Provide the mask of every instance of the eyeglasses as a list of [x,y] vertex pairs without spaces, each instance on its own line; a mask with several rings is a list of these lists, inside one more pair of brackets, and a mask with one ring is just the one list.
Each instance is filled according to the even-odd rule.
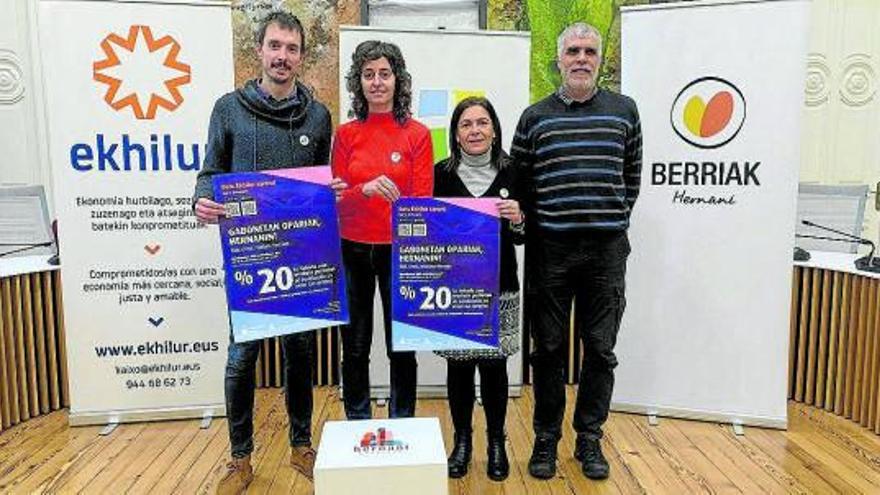
[[371,81],[377,77],[383,81],[388,81],[394,77],[394,73],[390,70],[383,70],[375,71],[369,70],[361,73],[361,79],[365,81]]

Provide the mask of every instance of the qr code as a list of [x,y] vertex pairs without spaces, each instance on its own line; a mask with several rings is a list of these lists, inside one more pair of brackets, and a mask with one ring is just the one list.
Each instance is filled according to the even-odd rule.
[[398,224],[397,235],[400,237],[409,237],[413,235],[412,224]]
[[258,211],[257,210],[257,206],[256,201],[252,200],[247,201],[241,201],[242,216],[250,216],[257,215]]
[[423,237],[427,236],[427,224],[416,224],[412,226],[412,235],[415,237]]
[[237,217],[241,215],[241,210],[239,202],[231,202],[229,203],[225,203],[224,205],[226,212],[226,217]]

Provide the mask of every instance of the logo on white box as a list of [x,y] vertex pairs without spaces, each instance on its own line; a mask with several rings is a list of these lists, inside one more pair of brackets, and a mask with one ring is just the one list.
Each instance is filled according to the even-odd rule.
[[371,429],[362,435],[360,440],[354,447],[354,452],[362,454],[403,452],[409,450],[408,444],[399,439],[395,439],[391,430],[384,427],[378,427],[374,433]]

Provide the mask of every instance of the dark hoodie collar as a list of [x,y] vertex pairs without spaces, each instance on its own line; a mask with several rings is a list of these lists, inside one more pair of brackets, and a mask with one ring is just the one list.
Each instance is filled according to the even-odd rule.
[[264,97],[257,79],[249,81],[241,88],[236,91],[236,95],[240,103],[253,113],[263,119],[287,125],[296,125],[303,121],[306,115],[306,110],[313,98],[309,90],[299,80],[295,84],[295,95],[279,101]]
[[256,81],[256,88],[261,96],[266,100],[268,100],[270,103],[275,102],[283,102],[287,100],[292,100],[291,103],[294,104],[299,104],[299,93],[298,89],[295,84],[294,84],[290,93],[281,99],[277,99],[264,89],[261,83],[261,79]]

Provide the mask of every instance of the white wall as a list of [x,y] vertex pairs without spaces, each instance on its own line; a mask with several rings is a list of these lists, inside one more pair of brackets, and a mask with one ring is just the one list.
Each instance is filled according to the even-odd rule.
[[[868,184],[873,191],[880,179],[880,76],[880,0],[813,0],[813,6],[803,123],[801,181],[825,184]],[[878,241],[878,222],[880,216],[874,207],[875,195],[868,197],[865,218],[865,236]]]
[[[813,0],[810,58],[807,76],[801,173],[801,181],[828,184],[870,184],[873,191],[880,176],[880,61],[880,0]],[[35,46],[36,35],[35,0],[0,0],[0,92],[0,183],[42,184],[46,189],[52,213],[51,179],[45,145],[45,131],[42,123],[41,76],[34,73],[33,57],[40,55]],[[877,241],[880,215],[873,207],[874,195],[869,198],[865,219],[866,235]]]
[[47,190],[47,197],[52,214],[51,181],[45,144],[45,132],[42,122],[42,85],[35,61],[36,51],[36,0],[0,0],[0,57],[0,144],[0,184],[42,184]]

